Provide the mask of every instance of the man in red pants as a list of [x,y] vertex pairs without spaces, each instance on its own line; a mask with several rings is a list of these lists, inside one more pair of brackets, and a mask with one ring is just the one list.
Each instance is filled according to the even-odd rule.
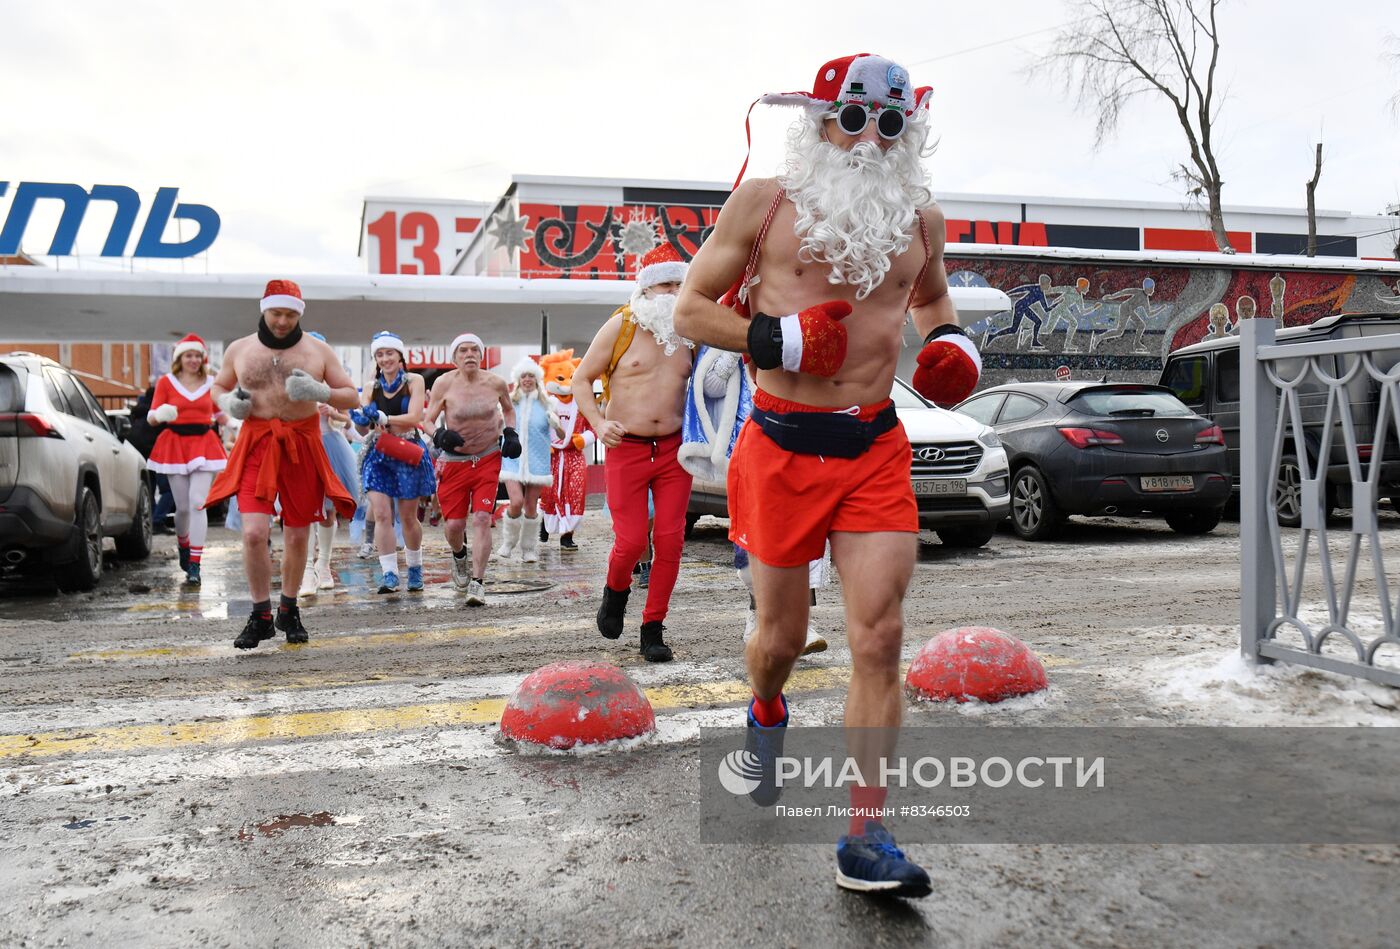
[[[911,448],[889,399],[907,315],[925,339],[912,384],[928,398],[945,405],[970,395],[980,373],[980,357],[957,323],[943,264],[944,218],[933,200],[920,158],[929,128],[926,107],[930,90],[913,88],[906,69],[882,57],[861,54],[827,62],[818,71],[811,92],[764,97],[765,102],[802,106],[782,177],[747,181],[732,193],[692,267],[676,308],[676,328],[705,344],[748,354],[758,371],[752,412],[736,441],[727,476],[731,539],[749,552],[759,628],[745,650],[752,689],[747,743],[763,765],[762,798],[770,803],[778,796],[772,773],[789,715],[782,689],[805,642],[808,616],[808,561],[821,556],[828,538],[843,587],[852,672],[846,707],[847,742],[863,776],[880,775],[880,759],[893,759],[894,733],[901,720],[902,603],[916,560],[918,515],[910,480]],[[905,857],[876,815],[883,811],[884,787],[853,785],[851,830],[837,845],[838,885],[857,891],[920,897],[931,892],[928,873]],[[717,302],[737,285],[745,314]]]
[[[614,539],[602,601],[596,618],[601,635],[612,640],[621,636],[633,569],[647,549],[648,495],[654,503],[653,559],[640,636],[640,653],[648,662],[669,662],[673,652],[663,639],[664,622],[678,574],[692,478],[677,461],[687,384],[692,368],[694,344],[676,334],[671,317],[687,265],[672,246],[664,244],[643,256],[632,301],[614,313],[598,332],[575,373],[573,389],[580,410],[607,448],[605,471],[608,504],[613,520]],[[601,411],[591,391],[594,379],[603,379],[606,409]]]

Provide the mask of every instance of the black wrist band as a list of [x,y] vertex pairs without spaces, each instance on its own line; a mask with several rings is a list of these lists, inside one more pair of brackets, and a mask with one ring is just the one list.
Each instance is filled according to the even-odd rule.
[[780,319],[761,313],[757,313],[752,316],[747,335],[747,349],[756,368],[767,370],[780,368],[783,364],[783,343]]
[[942,324],[934,329],[925,337],[924,342],[925,345],[942,336],[953,334],[960,335],[966,337],[966,334],[962,328],[954,324]]

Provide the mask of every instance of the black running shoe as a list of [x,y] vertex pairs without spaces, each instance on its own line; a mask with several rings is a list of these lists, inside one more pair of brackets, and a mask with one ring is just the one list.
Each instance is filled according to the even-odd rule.
[[671,648],[663,641],[664,625],[659,621],[642,623],[640,637],[640,652],[645,661],[652,662],[670,662],[673,656]]
[[782,754],[785,735],[789,719],[788,709],[785,696],[780,696],[783,704],[784,714],[782,721],[772,726],[764,726],[758,723],[753,713],[754,700],[751,700],[747,713],[747,729],[744,752],[756,759],[760,772],[759,784],[749,794],[755,804],[766,807],[775,804],[781,795],[781,789],[776,780],[776,761]]
[[561,551],[574,552],[578,550],[578,546],[573,539],[572,532],[560,534],[560,547]]
[[188,567],[186,572],[187,576],[186,583],[193,586],[200,586],[201,582],[200,563],[191,563]]
[[270,615],[264,616],[254,613],[249,618],[246,625],[233,644],[236,649],[253,649],[261,642],[271,638],[275,635],[274,621]]
[[285,633],[287,644],[304,644],[308,642],[308,634],[301,622],[298,606],[289,607],[279,607],[275,623],[277,628]]
[[605,638],[616,639],[621,636],[624,624],[626,604],[630,593],[630,587],[616,592],[605,584],[601,604],[597,613],[597,625],[600,632]]

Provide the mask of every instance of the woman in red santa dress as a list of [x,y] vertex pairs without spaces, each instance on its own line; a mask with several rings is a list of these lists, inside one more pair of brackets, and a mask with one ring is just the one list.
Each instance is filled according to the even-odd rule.
[[201,338],[191,332],[177,343],[172,354],[172,370],[157,381],[148,421],[162,426],[147,463],[149,470],[167,474],[174,495],[176,508],[176,529],[181,567],[189,584],[200,585],[200,563],[208,525],[208,516],[203,506],[215,474],[225,468],[227,457],[220,439],[213,429],[213,423],[219,415],[211,395],[212,380],[209,374],[207,346]]

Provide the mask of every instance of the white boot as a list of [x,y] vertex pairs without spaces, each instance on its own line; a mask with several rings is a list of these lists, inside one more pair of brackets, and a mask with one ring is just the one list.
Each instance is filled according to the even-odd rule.
[[511,557],[516,547],[520,544],[521,536],[521,527],[523,516],[512,517],[507,513],[502,520],[502,539],[500,547],[495,551],[494,558],[500,560],[505,560]]
[[535,518],[523,517],[520,538],[520,555],[522,563],[534,563],[538,561],[538,550],[540,541],[539,528],[540,518],[538,514]]

